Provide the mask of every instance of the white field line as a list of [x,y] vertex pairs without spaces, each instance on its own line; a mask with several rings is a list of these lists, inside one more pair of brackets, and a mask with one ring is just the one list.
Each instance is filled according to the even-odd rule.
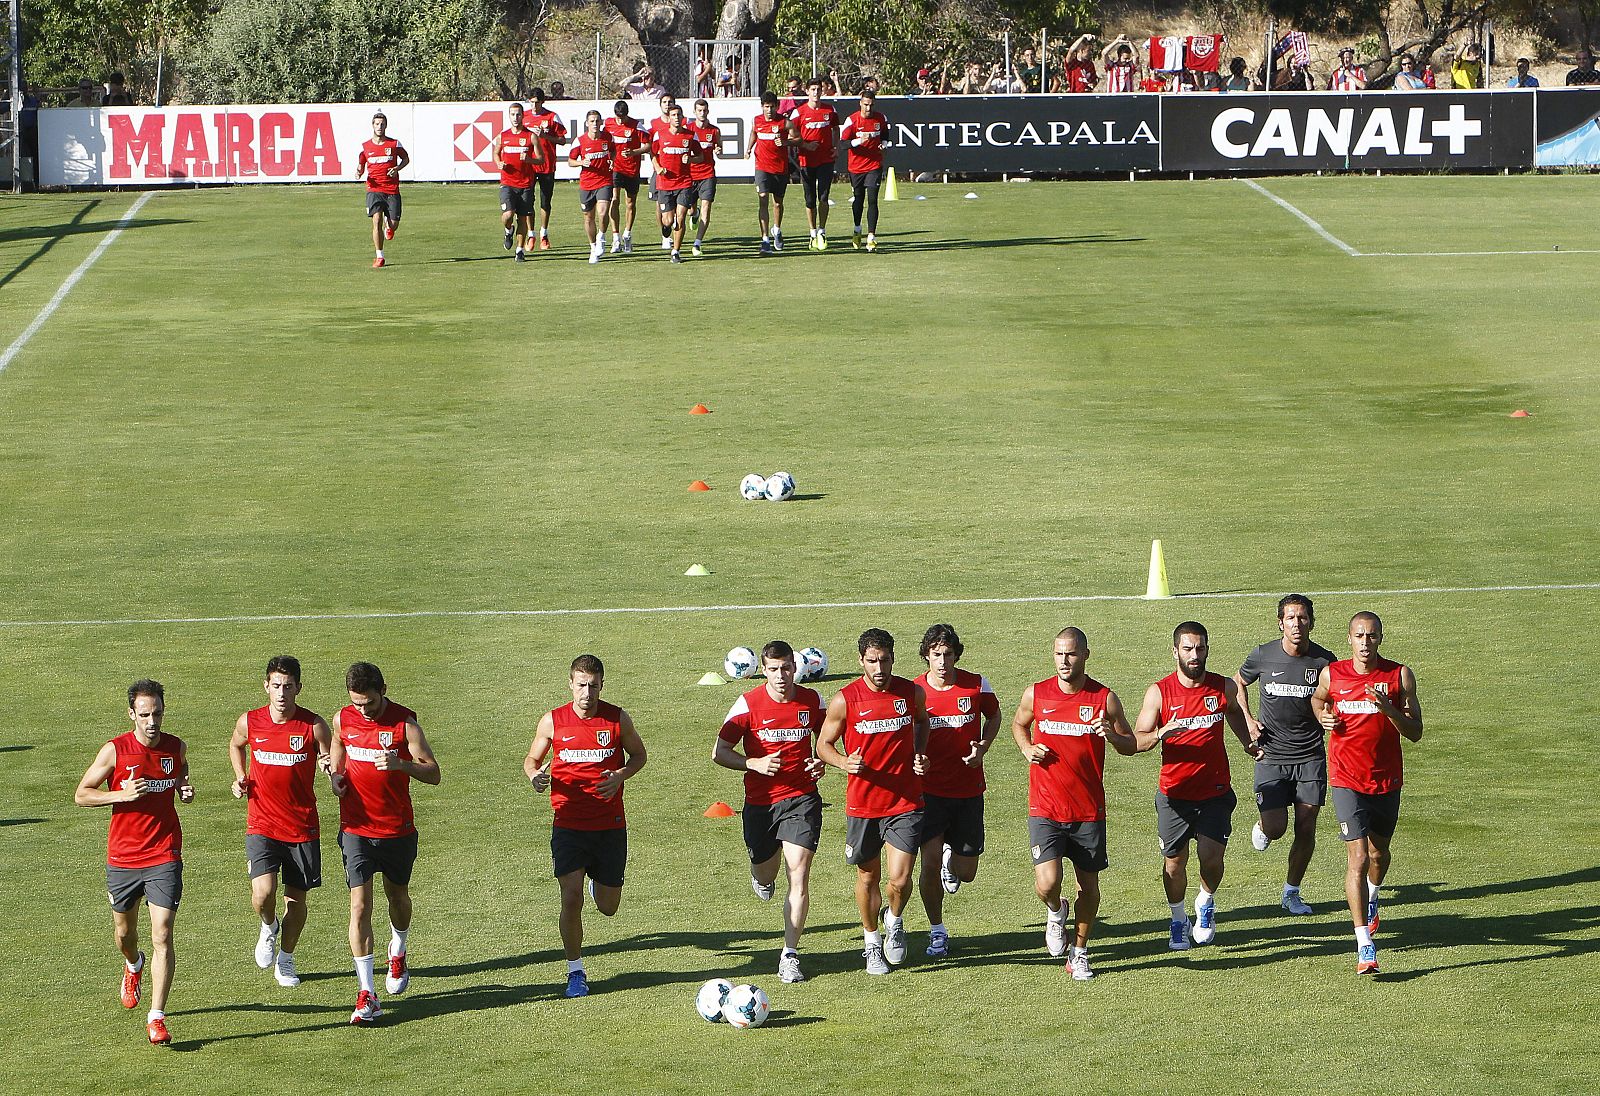
[[145,191],[122,216],[115,227],[106,234],[88,256],[66,279],[29,325],[0,356],[0,372],[4,371],[32,338],[53,314],[71,291],[155,193],[155,191]]
[[[484,609],[334,612],[324,613],[204,616],[187,617],[53,620],[0,620],[0,628],[24,628],[173,625],[429,619],[446,618],[532,618],[787,611],[802,610],[1116,602],[1147,601],[1142,594],[1089,594],[935,599],[838,601],[834,602],[531,609]],[[1549,591],[1600,591],[1600,582],[1474,586],[1441,586],[1382,589],[1302,590],[1312,597],[1352,596],[1379,597]],[[1180,594],[1170,600],[1181,601],[1278,598],[1284,591],[1235,591]]]
[[1244,179],[1245,184],[1263,195],[1298,218],[1325,240],[1337,247],[1349,256],[1358,258],[1375,257],[1424,257],[1429,258],[1534,255],[1579,255],[1600,254],[1600,249],[1500,250],[1460,251],[1392,252],[1364,252],[1356,249],[1330,233],[1317,221],[1292,204],[1252,180]]

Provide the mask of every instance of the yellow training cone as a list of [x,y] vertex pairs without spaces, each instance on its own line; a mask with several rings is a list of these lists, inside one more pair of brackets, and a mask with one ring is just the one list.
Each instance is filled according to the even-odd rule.
[[898,201],[896,174],[893,168],[886,166],[881,201]]
[[1167,599],[1173,597],[1167,574],[1161,540],[1156,538],[1152,543],[1147,589],[1144,599]]

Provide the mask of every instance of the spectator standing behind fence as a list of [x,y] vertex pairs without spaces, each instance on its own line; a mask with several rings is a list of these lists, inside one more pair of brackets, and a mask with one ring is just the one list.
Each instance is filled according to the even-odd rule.
[[1530,59],[1524,57],[1517,59],[1515,66],[1515,74],[1507,80],[1507,88],[1536,88],[1541,86],[1539,80],[1529,73]]
[[1036,51],[1031,47],[1026,47],[1020,52],[1018,75],[1029,93],[1035,93],[1045,89],[1056,90],[1054,76],[1047,66],[1041,66],[1038,60]]
[[693,74],[694,93],[697,98],[711,98],[715,93],[714,67],[711,60],[709,47],[702,46],[698,51]]
[[987,88],[988,77],[984,75],[980,62],[974,60],[966,62],[962,75],[951,82],[949,90],[951,94],[972,95],[983,94]]
[[1019,78],[1006,73],[1002,64],[998,63],[992,66],[989,80],[984,89],[984,93],[992,95],[1023,94],[1025,89]]
[[1579,51],[1576,57],[1577,66],[1566,75],[1566,86],[1587,86],[1600,85],[1600,71],[1596,71],[1594,55],[1587,48]]
[[1418,73],[1415,58],[1410,55],[1403,55],[1399,63],[1399,71],[1395,78],[1393,85],[1393,90],[1402,91],[1426,90],[1429,86],[1423,77]]
[[927,67],[917,70],[914,86],[907,93],[907,97],[925,96],[939,93],[934,82],[933,73]]
[[1344,47],[1338,51],[1338,64],[1329,77],[1327,85],[1328,90],[1347,92],[1360,91],[1366,89],[1367,79],[1365,68],[1355,63],[1355,50],[1350,47]]
[[1138,59],[1132,44],[1125,36],[1121,35],[1107,44],[1102,52],[1102,60],[1106,74],[1106,91],[1110,93],[1132,93],[1138,88]]
[[548,101],[571,101],[571,97],[565,93],[564,83],[559,80],[553,80],[549,86],[549,93],[547,97]]
[[1450,66],[1450,88],[1466,90],[1481,88],[1483,84],[1482,48],[1476,43],[1471,41],[1462,49]]
[[77,86],[77,96],[67,102],[64,106],[71,107],[97,107],[101,105],[100,90],[95,83],[87,77],[82,77]]
[[1229,78],[1223,82],[1221,90],[1225,93],[1247,92],[1255,89],[1255,84],[1246,73],[1246,63],[1243,57],[1234,57],[1229,64]]
[[632,99],[660,99],[667,90],[655,80],[652,69],[645,62],[637,62],[633,77],[621,89],[623,96]]
[[119,71],[113,71],[107,79],[107,89],[102,101],[102,106],[128,107],[135,106],[133,96],[127,91],[124,74]]
[[1100,76],[1094,65],[1091,44],[1096,36],[1086,33],[1079,36],[1067,49],[1064,56],[1062,90],[1068,93],[1089,93],[1094,91],[1099,82]]

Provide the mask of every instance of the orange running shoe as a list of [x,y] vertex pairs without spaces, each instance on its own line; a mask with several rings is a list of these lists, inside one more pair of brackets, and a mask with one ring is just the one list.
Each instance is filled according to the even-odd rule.
[[394,238],[395,233],[395,229],[394,225],[386,220],[384,232],[386,239],[391,240]]
[[551,246],[549,239],[547,235],[541,235],[539,238],[539,246],[540,250],[549,250]]
[[121,1003],[124,1008],[132,1009],[138,1006],[142,998],[142,975],[144,967],[144,956],[141,951],[138,971],[129,970],[125,962],[121,987]]
[[161,1046],[170,1045],[172,1040],[164,1021],[164,1017],[149,1020],[147,1024],[147,1031],[149,1039],[152,1044]]
[[381,268],[385,266],[385,258],[379,257],[373,261],[373,268]]

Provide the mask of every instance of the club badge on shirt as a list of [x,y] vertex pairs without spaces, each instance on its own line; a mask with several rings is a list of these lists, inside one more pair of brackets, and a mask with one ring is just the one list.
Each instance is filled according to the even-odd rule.
[[894,702],[894,707],[897,715],[904,715],[907,710],[907,706],[906,701],[902,698],[896,698]]

